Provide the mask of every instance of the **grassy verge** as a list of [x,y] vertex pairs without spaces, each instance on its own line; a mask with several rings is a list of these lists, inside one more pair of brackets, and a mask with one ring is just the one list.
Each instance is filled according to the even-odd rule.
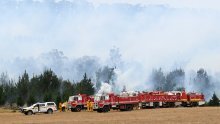
[[2,107],[0,107],[0,113],[11,113],[18,112],[18,110],[16,109],[10,109]]

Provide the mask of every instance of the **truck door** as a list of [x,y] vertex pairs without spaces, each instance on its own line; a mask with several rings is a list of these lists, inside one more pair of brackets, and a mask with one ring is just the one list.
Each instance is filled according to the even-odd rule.
[[38,112],[38,105],[40,104],[35,104],[32,109],[33,110],[33,114],[34,113]]
[[40,104],[40,112],[47,112],[47,108],[45,104]]

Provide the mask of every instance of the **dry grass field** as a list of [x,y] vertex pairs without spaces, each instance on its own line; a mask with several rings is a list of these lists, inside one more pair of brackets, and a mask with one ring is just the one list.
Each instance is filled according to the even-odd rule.
[[220,107],[198,107],[194,108],[169,108],[151,109],[137,110],[128,112],[124,112],[112,111],[108,113],[86,112],[87,111],[77,112],[54,112],[56,113],[50,115],[46,114],[38,114],[29,116],[25,116],[24,114],[17,112],[13,113],[12,111],[0,109],[0,123],[3,124],[16,124],[31,123],[33,124],[38,123],[43,124],[41,123],[52,124],[220,124]]

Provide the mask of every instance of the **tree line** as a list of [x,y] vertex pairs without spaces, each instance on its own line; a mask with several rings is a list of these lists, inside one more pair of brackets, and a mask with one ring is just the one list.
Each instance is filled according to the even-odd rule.
[[[110,84],[114,87],[116,87],[114,82],[116,79],[116,75],[113,68],[109,68],[107,65],[96,72],[96,80],[95,84],[88,76],[85,72],[81,80],[77,82],[66,80],[64,80],[60,77],[59,77],[50,69],[43,71],[41,74],[30,77],[26,71],[20,76],[19,75],[18,81],[14,81],[9,79],[7,73],[2,73],[0,77],[0,105],[8,105],[12,106],[15,102],[18,106],[22,106],[26,104],[30,105],[36,102],[54,101],[58,104],[59,102],[63,102],[68,100],[69,96],[76,94],[85,94],[92,95],[101,88],[101,82],[105,82]],[[151,81],[153,85],[153,89],[156,90],[169,91],[176,90],[180,91],[184,89],[185,73],[183,69],[176,69],[170,72],[166,73],[160,68],[152,71],[151,77]],[[195,90],[204,93],[210,92],[212,87],[210,77],[204,69],[199,69],[196,74],[192,79],[191,85],[196,88]],[[219,100],[215,92],[212,97],[206,104],[212,106],[219,106]]]
[[69,96],[73,95],[74,94],[84,94],[93,95],[95,91],[94,85],[91,81],[91,79],[87,77],[86,72],[83,76],[81,81],[74,83],[68,80],[63,80],[62,78],[58,78],[58,76],[51,70],[45,70],[42,74],[36,75],[30,78],[27,72],[25,71],[23,75],[19,77],[18,81],[16,82],[11,80],[7,80],[7,74],[3,73],[2,74],[0,80],[0,105],[4,105],[7,104],[11,106],[15,102],[18,106],[22,106],[26,104],[30,105],[36,102],[38,102],[55,101],[57,104],[62,101],[63,102],[68,100]]
[[[153,82],[153,89],[156,90],[167,91],[171,91],[175,90],[177,91],[181,91],[185,89],[184,82],[186,82],[186,76],[184,70],[180,68],[181,69],[176,69],[170,72],[166,73],[160,68],[159,69],[155,69],[152,71],[151,80],[152,84]],[[219,106],[219,99],[215,93],[213,95],[213,91],[214,87],[212,83],[211,82],[212,77],[208,75],[208,73],[202,68],[195,73],[195,75],[192,74],[189,78],[190,78],[186,85],[188,85],[191,89],[191,90],[198,92],[202,93],[206,96],[205,97],[211,96],[210,100],[206,103],[206,105],[213,106]]]

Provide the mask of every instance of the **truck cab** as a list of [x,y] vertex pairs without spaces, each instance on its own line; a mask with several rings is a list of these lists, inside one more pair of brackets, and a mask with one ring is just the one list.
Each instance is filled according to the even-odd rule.
[[116,96],[112,93],[108,94],[99,94],[94,96],[94,102],[93,109],[98,112],[106,112],[110,111],[111,108],[114,108],[112,109],[116,108],[117,98],[117,96]]
[[198,93],[192,92],[187,94],[188,104],[190,106],[201,106],[205,104],[205,99],[203,94],[202,93]]
[[82,110],[87,108],[87,106],[86,102],[89,100],[91,100],[91,98],[85,94],[80,94],[78,95],[70,96],[68,100],[68,109],[69,109],[73,112],[80,112]]

